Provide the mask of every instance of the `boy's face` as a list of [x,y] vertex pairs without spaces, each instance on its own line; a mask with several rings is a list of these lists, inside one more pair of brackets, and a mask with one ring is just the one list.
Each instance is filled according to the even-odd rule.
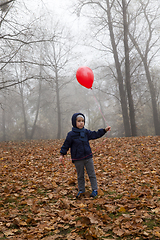
[[78,117],[76,120],[76,127],[80,129],[82,129],[84,126],[84,118],[82,117]]

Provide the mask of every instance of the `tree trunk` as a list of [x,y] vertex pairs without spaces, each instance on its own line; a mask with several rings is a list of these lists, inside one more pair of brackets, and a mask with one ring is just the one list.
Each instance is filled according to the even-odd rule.
[[[1,91],[3,92],[4,101],[4,105],[2,105],[2,133],[3,131],[2,141],[6,141],[6,117],[5,113],[6,99],[5,92]],[[3,85],[4,87],[4,84]]]
[[146,74],[146,75],[148,82],[151,98],[152,105],[153,117],[155,132],[156,135],[160,135],[160,121],[158,117],[158,112],[157,108],[158,110],[157,106],[156,97],[155,89],[152,81],[151,78],[150,72],[148,67],[146,59],[144,57],[143,61]]
[[28,125],[26,115],[24,101],[23,94],[21,91],[21,96],[22,108],[24,123],[25,137],[25,139],[28,139]]
[[56,86],[56,93],[57,107],[57,114],[58,124],[57,139],[60,139],[61,135],[61,118],[60,103],[59,89],[58,80],[57,68],[55,72],[56,74],[56,82],[55,80]]
[[114,35],[112,22],[110,9],[109,0],[107,0],[107,10],[108,22],[110,35],[113,51],[115,63],[118,79],[120,97],[121,101],[121,105],[123,118],[123,122],[124,126],[125,134],[126,137],[130,137],[131,135],[130,125],[128,113],[127,103],[126,98],[126,94],[124,89],[123,78],[122,74],[118,57],[118,54],[116,45]]
[[6,130],[5,123],[6,121],[5,118],[6,120],[5,115],[5,110],[3,107],[2,112],[2,130],[3,132],[2,141],[6,141]]
[[123,17],[124,35],[124,40],[125,58],[125,81],[127,93],[129,106],[130,121],[131,127],[132,136],[137,136],[136,124],[135,119],[135,112],[133,100],[131,90],[130,72],[129,50],[128,41],[128,30],[127,13],[126,9],[127,7],[126,0],[122,0],[123,13]]
[[[41,89],[42,79],[41,79],[39,81],[39,94],[37,102],[36,116],[35,117],[34,123],[32,127],[31,136],[30,134],[30,139],[33,139],[34,134],[36,127],[36,125],[39,113],[40,105],[41,93]],[[41,78],[41,75],[40,77]]]

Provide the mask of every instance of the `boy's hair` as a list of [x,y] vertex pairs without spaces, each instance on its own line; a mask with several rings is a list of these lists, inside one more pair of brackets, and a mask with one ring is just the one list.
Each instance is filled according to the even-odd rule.
[[72,123],[73,127],[76,127],[76,120],[78,116],[81,117],[83,117],[84,119],[84,124],[85,122],[85,117],[84,114],[80,113],[77,113],[73,114],[71,121],[72,119]]

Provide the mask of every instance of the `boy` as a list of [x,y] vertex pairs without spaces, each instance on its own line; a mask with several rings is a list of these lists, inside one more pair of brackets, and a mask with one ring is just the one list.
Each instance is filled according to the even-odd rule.
[[72,125],[73,125],[72,129],[73,130],[68,133],[63,145],[60,151],[61,155],[59,159],[61,162],[63,159],[64,155],[66,155],[70,147],[71,151],[71,155],[72,161],[75,165],[77,171],[78,183],[78,187],[79,191],[76,197],[76,198],[80,197],[80,195],[85,193],[85,184],[84,171],[84,167],[86,168],[90,181],[92,189],[92,193],[91,193],[90,197],[96,197],[98,193],[97,190],[97,181],[93,163],[92,154],[92,152],[89,144],[89,140],[96,139],[101,137],[108,131],[110,131],[111,127],[109,126],[104,129],[100,129],[97,131],[91,131],[84,128],[85,122],[85,116],[81,113],[74,113],[72,117]]

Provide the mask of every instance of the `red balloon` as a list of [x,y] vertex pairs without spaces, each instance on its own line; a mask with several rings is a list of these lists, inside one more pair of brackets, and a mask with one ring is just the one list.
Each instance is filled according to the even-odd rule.
[[87,88],[92,88],[93,83],[94,79],[94,75],[92,70],[88,67],[81,67],[77,69],[76,75],[77,81],[83,86]]

